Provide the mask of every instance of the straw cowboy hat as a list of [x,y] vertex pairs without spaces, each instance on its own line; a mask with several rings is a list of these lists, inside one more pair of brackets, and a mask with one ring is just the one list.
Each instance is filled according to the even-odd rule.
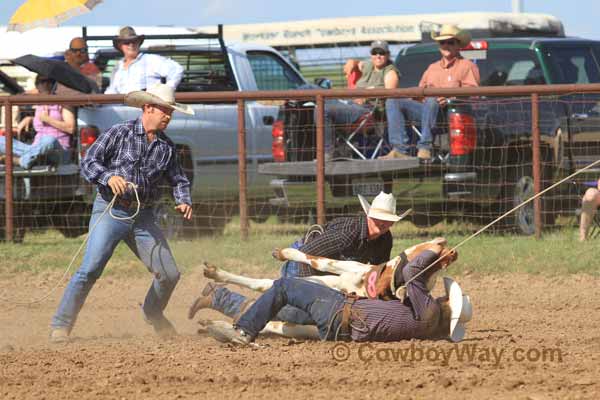
[[455,39],[459,42],[459,46],[462,48],[467,46],[471,41],[471,35],[468,31],[459,29],[456,25],[444,24],[436,36],[436,32],[432,31],[431,34],[432,39],[436,41],[441,41],[451,39]]
[[113,41],[113,45],[118,51],[122,51],[119,47],[122,42],[125,41],[131,42],[134,41],[139,41],[140,47],[146,37],[143,35],[137,35],[134,29],[128,25],[124,27],[120,28],[118,35]]
[[368,202],[362,195],[358,195],[359,200],[362,207],[367,216],[376,219],[395,222],[403,218],[413,210],[410,209],[400,216],[396,215],[396,200],[393,195],[381,192],[375,197],[371,206]]
[[468,295],[464,295],[458,283],[451,278],[447,277],[444,277],[444,287],[449,300],[449,304],[451,311],[451,318],[449,335],[451,340],[454,342],[459,342],[465,337],[465,324],[472,319],[472,304]]
[[177,103],[175,102],[174,89],[165,84],[160,83],[150,87],[145,91],[135,91],[127,94],[124,101],[126,105],[133,107],[141,108],[147,104],[154,104],[168,107],[174,110],[190,115],[194,115],[193,109],[188,105]]

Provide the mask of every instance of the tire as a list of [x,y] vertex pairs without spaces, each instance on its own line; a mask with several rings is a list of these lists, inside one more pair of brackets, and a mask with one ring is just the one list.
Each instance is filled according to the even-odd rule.
[[[231,221],[233,213],[233,206],[229,204],[217,203],[195,203],[193,206],[193,236],[206,236],[223,234],[225,226]],[[186,232],[186,236],[191,236],[190,232]]]
[[55,219],[53,218],[54,227],[66,238],[76,238],[88,232],[88,226],[91,213],[91,206],[84,203],[82,199],[67,204],[59,213],[60,215]]
[[[534,184],[532,166],[529,161],[521,165],[508,167],[507,172],[507,179],[504,187],[499,216],[519,205],[534,195]],[[500,223],[500,226],[505,228],[511,231],[525,235],[533,235],[535,232],[535,224],[534,203],[533,201],[507,215]],[[548,200],[542,196],[542,221],[544,226],[549,226],[554,225],[556,216],[555,211],[552,206],[553,202]],[[551,171],[549,167],[542,167],[542,190],[550,184],[548,179],[551,175]]]

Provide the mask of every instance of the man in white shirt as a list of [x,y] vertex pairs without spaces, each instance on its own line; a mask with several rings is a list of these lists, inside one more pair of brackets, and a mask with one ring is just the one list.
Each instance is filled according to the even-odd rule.
[[146,54],[140,52],[140,47],[144,39],[144,35],[137,35],[135,31],[132,27],[127,26],[120,29],[118,37],[113,40],[113,46],[124,55],[123,59],[118,62],[112,74],[110,83],[105,92],[107,94],[123,94],[135,91],[143,90],[156,84],[161,82],[163,77],[167,85],[175,89],[181,80],[183,73],[183,67],[173,60],[154,54]]

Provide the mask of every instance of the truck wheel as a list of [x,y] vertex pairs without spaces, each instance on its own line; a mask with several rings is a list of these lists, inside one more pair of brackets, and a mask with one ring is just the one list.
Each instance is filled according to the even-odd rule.
[[[507,173],[507,180],[501,205],[501,210],[502,214],[522,203],[534,195],[534,184],[532,168],[530,164],[509,167]],[[498,222],[501,226],[525,235],[531,235],[535,233],[534,209],[533,201],[529,203],[506,216],[504,220]],[[553,225],[555,221],[555,212],[552,201],[542,196],[543,222],[545,226]],[[548,186],[546,179],[550,176],[551,170],[547,167],[542,167],[542,189]]]
[[163,200],[155,207],[154,211],[155,221],[160,228],[167,239],[176,239],[183,236],[183,219],[179,213],[174,209],[175,205],[174,200]]
[[206,203],[195,204],[193,206],[193,218],[194,234],[199,236],[214,235],[222,234],[226,225],[231,221],[233,213],[233,205],[228,204]]
[[60,216],[55,219],[53,217],[54,225],[59,232],[66,238],[75,238],[84,234],[87,233],[88,229],[89,220],[91,213],[91,206],[86,204],[81,200],[74,201],[61,208],[59,212]]

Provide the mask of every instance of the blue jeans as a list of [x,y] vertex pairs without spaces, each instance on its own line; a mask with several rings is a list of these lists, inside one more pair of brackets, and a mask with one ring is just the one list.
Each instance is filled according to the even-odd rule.
[[[234,319],[240,316],[240,313],[244,304],[248,301],[247,297],[223,287],[217,287],[214,292],[212,300],[211,308],[224,314]],[[283,321],[304,325],[314,325],[315,322],[308,313],[292,306],[284,306],[273,319]]]
[[398,151],[408,155],[410,144],[410,139],[406,129],[406,119],[414,123],[420,124],[421,130],[421,136],[417,144],[418,149],[431,149],[433,139],[432,130],[435,125],[440,107],[436,99],[428,96],[423,103],[409,99],[386,99],[386,115],[388,123],[388,134],[390,144]]
[[[353,103],[347,103],[335,99],[331,100],[326,100],[324,110],[324,142],[325,154],[334,152],[335,142],[335,137],[336,127],[343,125],[350,125],[357,121],[361,116],[370,111],[370,109],[361,105]],[[316,110],[314,114],[316,128]]]
[[314,321],[319,331],[319,335],[322,340],[333,340],[338,327],[341,321],[341,313],[337,313],[343,306],[345,297],[343,293],[319,284],[296,278],[281,278],[274,282],[273,286],[260,297],[238,320],[235,326],[255,338],[270,320],[271,321],[284,306],[289,305],[297,308],[309,314]]
[[[160,229],[156,224],[153,209],[149,208],[143,208],[134,220],[116,220],[107,212],[89,234],[86,250],[82,263],[78,271],[72,276],[51,324],[52,328],[64,328],[71,329],[74,325],[78,314],[95,282],[101,275],[105,266],[119,243],[122,239],[143,263],[153,275],[154,279],[145,299],[142,309],[149,322],[163,320],[163,312],[179,279],[180,275],[168,244]],[[94,226],[108,205],[107,201],[98,196],[94,202],[90,224],[90,229]],[[133,215],[136,209],[127,209],[115,206],[112,213],[118,217],[127,217]]]
[[[25,169],[30,169],[36,161],[45,156],[50,163],[57,164],[66,162],[70,156],[68,151],[63,148],[55,137],[51,136],[42,136],[39,141],[39,142],[34,145],[24,143],[18,140],[13,140],[13,155],[19,157],[20,161],[20,166]],[[0,136],[0,153],[6,154],[6,140],[4,136]]]

